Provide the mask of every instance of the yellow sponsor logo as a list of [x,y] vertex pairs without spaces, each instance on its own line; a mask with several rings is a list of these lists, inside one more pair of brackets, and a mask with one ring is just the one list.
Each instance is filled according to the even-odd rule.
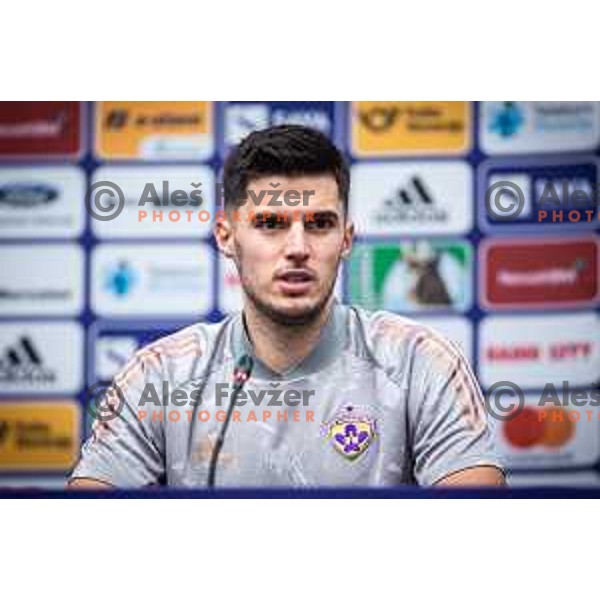
[[111,159],[184,159],[199,160],[208,158],[214,153],[214,137],[212,103],[204,101],[166,102],[147,102],[107,101],[98,103],[96,109],[96,149],[99,156]]
[[73,466],[77,456],[80,442],[80,406],[74,401],[45,402],[37,401],[0,402],[0,471],[23,471],[68,470]]
[[397,102],[387,101],[353,102],[351,108],[352,146],[354,154],[358,156],[376,156],[437,153],[446,154],[459,154],[468,151],[470,146],[472,123],[472,110],[470,102],[434,101]]

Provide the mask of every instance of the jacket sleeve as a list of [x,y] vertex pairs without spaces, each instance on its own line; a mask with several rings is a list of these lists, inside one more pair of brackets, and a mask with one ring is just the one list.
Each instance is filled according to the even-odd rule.
[[161,390],[161,369],[155,358],[150,354],[139,351],[115,378],[109,389],[99,400],[96,408],[92,407],[96,415],[90,436],[82,448],[80,459],[70,478],[93,478],[118,487],[137,487],[159,483],[164,480],[165,470],[164,447],[164,432],[162,419],[153,420],[139,407],[147,385],[154,385],[156,390]]

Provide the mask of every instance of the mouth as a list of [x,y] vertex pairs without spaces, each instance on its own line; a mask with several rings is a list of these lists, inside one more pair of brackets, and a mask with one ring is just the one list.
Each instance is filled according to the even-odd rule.
[[307,292],[311,287],[315,280],[315,277],[312,272],[305,269],[290,269],[280,273],[276,276],[276,280],[283,292],[293,295],[299,295]]

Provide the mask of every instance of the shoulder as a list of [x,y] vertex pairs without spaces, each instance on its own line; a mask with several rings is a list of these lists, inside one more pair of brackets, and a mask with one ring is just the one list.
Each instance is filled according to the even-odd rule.
[[462,356],[458,347],[435,329],[416,320],[386,311],[368,311],[356,306],[351,306],[351,312],[354,316],[354,329],[361,334],[357,337],[364,346],[371,359],[393,379],[401,378],[405,373],[420,369],[436,372],[451,372]]
[[465,416],[469,427],[476,431],[481,431],[488,425],[479,385],[471,368],[458,346],[435,329],[418,321],[384,311],[371,312],[353,307],[357,320],[364,332],[364,344],[376,365],[386,373],[390,380],[408,391],[410,412],[415,423],[426,413],[444,415],[448,409],[443,406],[457,406]]
[[132,381],[160,376],[160,378],[176,383],[184,382],[198,376],[204,371],[211,366],[211,362],[223,360],[225,356],[224,352],[226,332],[231,321],[231,316],[217,323],[199,322],[184,328],[170,335],[160,338],[136,351],[128,363],[114,381],[119,385],[126,385]]

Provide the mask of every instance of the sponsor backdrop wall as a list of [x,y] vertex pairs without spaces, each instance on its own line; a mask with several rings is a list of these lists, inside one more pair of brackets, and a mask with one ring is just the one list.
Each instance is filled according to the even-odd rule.
[[[219,172],[228,148],[252,130],[283,123],[304,123],[324,131],[344,150],[352,164],[351,212],[359,230],[356,247],[336,290],[345,300],[372,309],[390,309],[427,322],[463,346],[485,390],[500,381],[512,381],[524,390],[526,407],[517,419],[495,422],[495,432],[514,484],[598,485],[600,481],[600,409],[590,397],[600,383],[600,335],[597,189],[600,141],[600,103],[590,102],[297,102],[199,102],[0,102],[0,485],[60,486],[73,463],[91,421],[85,409],[87,387],[111,379],[136,348],[198,319],[217,320],[240,307],[239,282],[231,265],[218,258],[204,210],[213,214],[219,200]],[[589,397],[581,406],[544,405],[552,410],[543,421],[537,417],[542,390],[558,401],[574,391]],[[121,214],[111,219],[114,199],[101,181],[117,184],[125,197]],[[564,199],[582,191],[583,204],[576,210],[564,209]],[[486,206],[486,190],[496,183],[499,196]],[[513,212],[518,193],[506,181],[522,189],[521,213]],[[98,183],[89,201],[97,216],[85,209],[86,190]],[[538,209],[555,202],[545,217]]]

